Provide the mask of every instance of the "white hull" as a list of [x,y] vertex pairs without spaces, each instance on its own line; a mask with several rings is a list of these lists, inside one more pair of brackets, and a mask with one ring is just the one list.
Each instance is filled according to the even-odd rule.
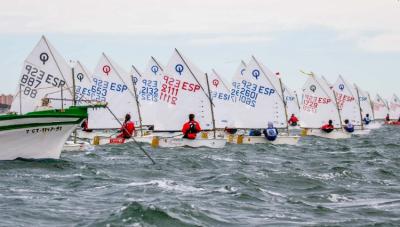
[[[169,148],[182,147],[190,147],[194,148],[203,147],[213,148],[215,149],[222,148],[226,145],[226,140],[224,139],[206,139],[198,138],[194,140],[185,139],[181,138],[166,138],[150,135],[149,136],[137,137],[135,137],[136,142],[152,144],[152,146],[155,147]],[[99,145],[111,144],[110,143],[110,138],[100,138]],[[124,143],[134,142],[133,139],[127,139]],[[154,143],[157,139],[158,137],[158,143]]]
[[229,143],[240,144],[266,144],[285,145],[295,145],[299,142],[300,136],[278,136],[276,140],[275,141],[271,141],[267,140],[264,136],[243,136],[243,140],[240,139],[239,136],[235,136],[230,138],[229,134],[227,139]]
[[330,133],[323,132],[322,130],[318,129],[308,129],[306,135],[310,136],[314,136],[319,137],[330,139],[346,139],[351,138],[352,135],[348,133],[346,133],[342,131],[335,130]]
[[383,124],[379,122],[371,122],[370,124],[363,126],[367,129],[368,129],[372,130],[381,128]]
[[184,147],[190,147],[194,148],[205,147],[216,149],[223,148],[226,144],[226,140],[224,139],[198,139],[192,140],[180,138],[161,138],[160,137],[158,146],[161,147],[165,148]]
[[366,135],[370,134],[371,130],[367,129],[362,129],[364,130],[359,129],[361,130],[356,130],[352,133],[350,134],[357,135]]
[[64,144],[77,125],[75,124],[71,124],[69,125],[63,125],[43,126],[27,128],[23,128],[3,131],[0,131],[0,142],[1,146],[0,153],[0,160],[13,160],[17,158],[34,159],[57,159],[59,158]]

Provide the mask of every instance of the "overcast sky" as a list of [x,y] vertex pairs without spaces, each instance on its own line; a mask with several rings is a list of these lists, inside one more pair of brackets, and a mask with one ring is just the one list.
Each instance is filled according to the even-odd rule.
[[274,72],[279,71],[286,83],[294,89],[299,90],[307,78],[299,74],[299,70],[313,71],[328,78],[334,84],[339,73],[350,82],[356,83],[373,94],[377,92],[388,98],[394,93],[400,94],[400,0],[196,0],[112,0],[2,0],[0,10],[0,93],[14,93],[23,62],[43,33],[66,59],[80,60],[90,69],[94,68],[100,55],[104,51],[128,71],[132,64],[143,70],[150,56],[154,56],[165,65],[175,47],[204,71],[214,68],[226,79],[231,78],[241,59],[248,61],[251,55],[255,56]]

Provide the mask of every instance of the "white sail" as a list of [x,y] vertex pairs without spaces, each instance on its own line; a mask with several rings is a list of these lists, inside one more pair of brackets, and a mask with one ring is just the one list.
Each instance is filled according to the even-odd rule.
[[157,131],[177,131],[182,129],[182,125],[188,121],[188,115],[192,113],[196,115],[196,119],[200,124],[203,129],[213,129],[210,101],[208,94],[207,86],[202,86],[207,84],[205,74],[196,67],[186,58],[185,58],[175,49],[173,54],[163,72],[159,101],[156,108],[157,116],[154,123],[154,129]]
[[362,115],[363,119],[368,113],[369,115],[370,120],[374,120],[374,116],[372,106],[372,100],[371,102],[369,93],[363,90],[356,85],[355,84],[355,88],[358,89],[359,94],[359,98]]
[[[103,53],[94,72],[92,79],[93,83],[92,88],[91,99],[102,102],[107,102],[108,106],[120,121],[123,122],[126,114],[130,114],[136,126],[140,125],[139,121],[137,104],[136,103],[134,91],[131,81],[130,75],[127,73]],[[92,109],[94,110],[89,110],[88,125],[90,129],[103,129],[118,128],[121,126],[107,109]]]
[[389,105],[390,112],[389,114],[391,119],[396,120],[400,119],[400,99],[396,96],[398,95],[394,94],[391,99]]
[[213,69],[211,74],[208,75],[211,96],[214,106],[214,110],[215,122],[216,128],[223,128],[228,127],[228,125],[231,120],[230,118],[231,114],[232,99],[230,94],[230,90],[228,86],[214,69]]
[[[157,116],[156,105],[159,100],[162,79],[163,77],[163,72],[164,68],[158,62],[154,57],[151,57],[144,72],[140,73],[134,66],[132,74],[133,82],[137,81],[137,86],[138,98],[140,105],[140,109],[142,117],[142,125],[153,125]],[[135,78],[135,73],[140,76]]]
[[75,98],[78,105],[83,105],[87,104],[91,101],[92,93],[92,81],[91,77],[92,73],[79,61],[77,61],[73,69],[74,69],[75,91]]
[[303,87],[303,93],[304,97],[301,106],[301,114],[300,112],[301,126],[304,128],[319,128],[323,125],[328,123],[328,120],[332,120],[333,124],[336,128],[340,128],[341,126],[339,115],[333,93],[328,84],[323,80],[312,74],[308,79]]
[[287,125],[284,106],[282,98],[282,93],[280,87],[279,80],[275,75],[271,75],[270,71],[259,63],[253,56],[252,58],[243,74],[239,73],[233,78],[231,93],[233,96],[234,104],[232,110],[235,114],[234,125],[238,128],[264,128],[269,121],[274,123],[275,127],[282,128],[286,127]]
[[336,95],[337,104],[341,114],[341,117],[342,121],[346,120],[346,119],[350,121],[353,125],[357,125],[357,126],[361,125],[361,117],[360,108],[357,97],[357,90],[346,81],[344,79],[342,76],[339,76],[336,82],[333,86],[333,89]]
[[385,102],[380,96],[378,93],[374,101],[373,102],[373,107],[374,115],[375,119],[377,119],[381,120],[386,118],[386,116],[389,112],[389,111]]
[[[42,36],[39,42],[25,60],[22,69],[21,75],[14,100],[11,106],[11,111],[24,114],[25,113],[35,111],[41,104],[43,98],[54,98],[59,99],[62,97],[65,99],[71,99],[72,95],[72,79],[71,68],[44,36]],[[61,102],[56,100],[51,100],[49,105],[55,108],[61,108]],[[66,107],[72,104],[72,102],[63,101],[63,106]],[[60,92],[62,88],[64,92]]]
[[292,90],[288,87],[284,85],[284,97],[286,101],[287,105],[287,113],[289,118],[293,113],[295,116],[299,116],[300,111],[299,102],[296,92]]

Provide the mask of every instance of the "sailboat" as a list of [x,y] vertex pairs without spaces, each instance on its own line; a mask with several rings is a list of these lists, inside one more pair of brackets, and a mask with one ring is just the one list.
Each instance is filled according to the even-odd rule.
[[232,121],[231,116],[231,111],[230,109],[232,105],[232,98],[230,92],[230,88],[228,84],[221,77],[216,71],[215,69],[212,69],[212,73],[208,77],[211,93],[211,97],[214,105],[215,123],[215,127],[218,129],[223,129],[228,126],[228,122]]
[[395,125],[400,125],[400,99],[396,96],[398,95],[394,94],[391,99],[389,105],[389,115],[391,119],[391,122],[388,124]]
[[[256,58],[253,55],[244,72],[245,73],[237,73],[233,79],[231,92],[234,102],[232,109],[235,128],[248,130],[251,129],[262,129],[266,127],[268,122],[272,122],[276,128],[288,130],[288,118],[286,108],[286,103],[284,100],[282,82],[264,66],[258,62]],[[269,141],[263,136],[257,136],[239,135],[234,139],[228,137],[228,142],[249,144],[264,143],[296,145],[300,137],[281,133],[275,141]]]
[[[296,92],[285,85],[283,85],[283,94],[286,104],[287,113],[288,117],[292,115],[299,116],[300,112],[300,105],[298,97]],[[300,129],[300,125],[294,126],[289,125],[289,127],[291,130],[295,130]]]
[[144,72],[140,72],[135,66],[132,66],[131,74],[132,80],[136,87],[139,104],[140,111],[142,119],[142,124],[146,126],[153,126],[154,122],[157,117],[156,106],[159,99],[164,68],[154,57],[151,57]]
[[[72,105],[72,80],[71,69],[64,59],[43,35],[40,40],[24,62],[16,94],[13,100],[10,111],[21,114],[27,113],[35,111],[56,108],[62,109]],[[70,101],[65,101],[67,99]]]
[[[225,146],[227,140],[216,138],[215,131],[215,120],[213,112],[213,104],[210,95],[209,85],[207,82],[207,75],[202,72],[176,49],[173,54],[163,72],[159,100],[156,104],[155,111],[160,114],[154,120],[154,132],[148,137],[153,146],[166,147],[179,147],[183,146],[194,147],[200,147],[221,148]],[[202,132],[198,138],[191,140],[182,138],[182,134],[175,134],[181,131],[182,125],[187,121],[188,117],[191,113],[196,115],[196,119],[200,124],[203,131],[210,131],[213,133]],[[170,137],[165,135],[170,132]],[[143,138],[141,141],[146,142]]]
[[362,121],[368,115],[369,118],[371,122],[368,124],[364,124],[364,128],[367,129],[376,129],[381,128],[382,124],[376,121],[375,118],[374,114],[372,101],[369,93],[363,90],[355,84],[354,86],[358,93],[359,105],[361,109]]
[[387,115],[388,113],[389,115],[389,110],[387,105],[385,101],[381,97],[379,94],[377,94],[375,99],[373,102],[373,109],[375,121],[376,120],[384,121]]
[[58,159],[62,150],[64,144],[72,132],[87,116],[87,112],[88,106],[74,107],[71,99],[67,100],[64,97],[71,98],[72,94],[69,85],[72,85],[72,79],[71,70],[66,62],[43,35],[39,42],[24,62],[16,94],[11,109],[13,113],[0,116],[0,143],[2,147],[0,154],[0,160],[10,160],[18,158],[35,159]]
[[[304,96],[301,108],[300,118],[302,122],[303,135],[316,136],[331,139],[343,139],[350,138],[351,135],[343,131],[340,116],[340,112],[337,106],[335,94],[325,80],[320,78],[313,73],[310,73],[308,79],[303,87],[303,94]],[[328,120],[332,120],[333,124],[336,129],[330,133],[326,133],[321,130],[320,127],[328,122]]]
[[[140,116],[136,100],[135,89],[131,81],[131,76],[113,61],[104,53],[103,53],[99,60],[93,75],[92,78],[92,84],[90,88],[90,99],[99,102],[107,103],[108,107],[107,109],[97,109],[89,110],[88,117],[88,128],[94,131],[90,132],[79,132],[77,137],[94,140],[94,144],[101,144],[113,142],[117,144],[117,140],[110,140],[110,137],[117,134],[115,130],[121,127],[120,122],[123,122],[126,114],[130,114],[135,126],[139,128],[141,127]],[[99,138],[103,141],[98,142]]]
[[92,90],[91,88],[92,84],[92,79],[91,77],[92,73],[79,61],[77,61],[72,68],[73,72],[74,81],[72,82],[76,85],[72,88],[75,94],[75,100],[76,104],[80,105],[84,105],[91,102],[91,98]]
[[339,110],[340,118],[343,123],[346,119],[354,126],[356,130],[351,134],[358,135],[365,135],[370,133],[370,130],[365,129],[363,124],[362,117],[359,95],[359,93],[356,88],[351,86],[340,74],[336,82],[333,86],[333,90],[335,94],[336,100],[337,105]]

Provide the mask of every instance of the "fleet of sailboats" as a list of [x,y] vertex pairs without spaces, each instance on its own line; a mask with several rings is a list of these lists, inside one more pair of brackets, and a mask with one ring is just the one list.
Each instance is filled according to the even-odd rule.
[[[226,81],[215,69],[206,74],[175,48],[167,65],[163,66],[155,57],[151,57],[142,72],[133,65],[128,73],[103,52],[92,74],[79,60],[70,66],[44,36],[43,36],[24,62],[20,78],[11,108],[11,113],[0,117],[0,142],[5,146],[0,155],[0,159],[31,158],[58,158],[64,144],[74,131],[74,142],[69,141],[66,147],[72,148],[77,140],[87,141],[96,145],[113,143],[116,132],[120,128],[126,114],[130,114],[136,127],[136,134],[133,138],[120,141],[117,143],[137,142],[148,143],[155,147],[199,147],[222,148],[228,143],[245,144],[267,143],[276,144],[296,145],[301,136],[314,136],[332,139],[342,139],[369,134],[371,130],[381,127],[384,119],[389,120],[394,124],[400,116],[400,100],[395,94],[388,103],[378,95],[373,101],[369,93],[348,82],[341,75],[333,85],[322,76],[307,72],[307,79],[300,96],[283,82],[279,73],[274,73],[253,56],[248,63],[241,61],[231,81]],[[182,126],[187,120],[189,114],[194,114],[202,129],[196,138],[191,140],[182,138]],[[280,131],[275,140],[268,140],[261,132],[268,125],[272,125]],[[328,133],[319,129],[330,120],[332,120],[335,131]],[[299,126],[289,126],[289,119],[292,115],[300,118]],[[343,129],[345,120],[355,127],[355,131],[351,133]],[[89,130],[74,130],[86,118]],[[26,146],[32,147],[27,151],[23,151]],[[226,129],[236,129],[233,133]],[[250,131],[259,133],[250,135]]]

